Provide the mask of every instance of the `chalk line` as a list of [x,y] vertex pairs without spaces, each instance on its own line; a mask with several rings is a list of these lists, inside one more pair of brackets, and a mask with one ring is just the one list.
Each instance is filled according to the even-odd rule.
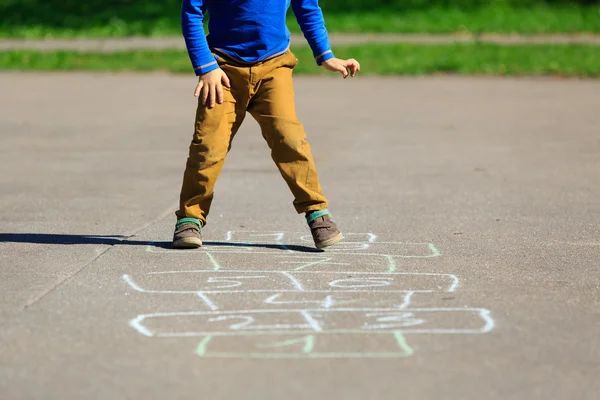
[[306,354],[312,352],[314,345],[314,335],[308,335],[297,339],[292,339],[281,342],[277,342],[266,345],[258,345],[258,347],[265,348],[269,348],[284,347],[289,346],[300,343],[306,343],[303,347],[302,353]]
[[[143,316],[145,318],[184,316],[220,315],[232,315],[262,313],[301,313],[302,311],[313,312],[328,312],[332,313],[341,312],[387,312],[397,312],[399,308],[372,308],[364,307],[362,308],[350,308],[328,309],[317,308],[305,309],[258,309],[236,310],[212,311],[193,311],[173,312],[159,313],[143,314],[137,317]],[[455,307],[449,308],[436,307],[432,308],[415,308],[405,309],[401,311],[424,312],[454,312],[458,311],[465,312],[475,312],[483,316],[489,314],[489,310],[481,308],[459,308]]]
[[414,350],[407,344],[406,339],[402,333],[397,331],[393,333],[399,347],[405,352],[407,356],[410,356],[414,354]]
[[[307,274],[356,274],[358,275],[363,274],[370,275],[368,274],[377,275],[418,275],[437,276],[458,278],[453,274],[421,272],[401,272],[355,271],[292,271],[270,270],[245,270],[234,269],[230,270],[220,270],[219,273],[280,273]],[[174,270],[170,271],[147,272],[148,275],[170,274],[183,273],[196,273],[215,272],[212,270]]]
[[486,309],[479,309],[480,315],[480,316],[486,323],[481,333],[485,333],[489,332],[494,329],[495,325],[495,321],[492,319],[491,315],[491,311]]
[[448,292],[455,292],[457,288],[459,285],[459,280],[457,276],[450,274],[446,276],[449,276],[453,281],[453,283],[448,290]]
[[[256,289],[252,290],[202,290],[203,293],[208,294],[228,294],[251,293],[330,293],[328,294],[337,293],[405,293],[409,292],[426,293],[432,293],[434,290],[356,290],[358,289],[350,290],[332,289],[328,290],[287,290],[277,289],[271,290]],[[197,294],[198,290],[182,291],[162,290],[149,290],[143,289],[138,291],[143,293],[166,294]]]
[[129,275],[125,274],[121,276],[133,289],[139,292],[141,292],[146,293],[147,291],[136,284]]
[[267,335],[305,335],[309,334],[330,335],[339,334],[348,335],[352,334],[369,335],[387,335],[394,332],[398,332],[404,335],[438,334],[441,335],[480,335],[488,333],[484,328],[478,329],[441,329],[437,328],[423,329],[416,329],[410,328],[398,330],[398,328],[382,329],[378,330],[350,329],[325,330],[315,333],[313,328],[307,328],[303,330],[266,330],[254,331],[250,330],[224,331],[177,332],[173,333],[164,333],[152,334],[152,337],[161,338],[195,337],[204,336],[244,336]]
[[301,313],[305,318],[311,327],[315,332],[320,332],[323,330],[318,322],[318,321],[313,318],[308,311],[303,310]]
[[324,303],[321,303],[323,308],[329,309],[335,303],[332,296],[330,295],[328,295],[323,302]]
[[388,265],[388,273],[392,273],[396,271],[396,261],[395,261],[393,256],[389,255],[385,255],[383,256],[387,259]]
[[[371,330],[367,331],[363,330],[326,330],[314,334],[324,335],[343,334],[343,335],[358,334],[370,335],[374,334],[379,335],[388,335],[394,332],[399,332],[405,335],[429,335],[433,334],[438,335],[481,335],[487,333],[481,329],[415,329],[409,328],[399,331],[396,327],[388,330]],[[315,333],[311,327],[303,330],[293,330],[279,331],[275,330],[253,331],[249,330],[241,331],[212,331],[190,332],[163,333],[152,335],[156,338],[185,338],[211,335],[212,336],[243,336],[266,335],[305,335]]]
[[207,255],[210,260],[212,265],[213,265],[213,270],[216,271],[221,269],[221,267],[219,264],[209,252],[206,252]]
[[[407,245],[412,245],[427,246],[431,254],[421,255],[407,255],[397,254],[375,253],[357,252],[356,249],[341,246],[338,248],[333,247],[327,250],[328,256],[335,254],[373,256],[383,256],[390,255],[403,258],[428,258],[439,257],[440,253],[433,243],[425,242],[421,243],[401,242],[376,242],[372,243],[352,242],[339,242],[348,246],[350,244],[363,245],[363,249],[369,248],[370,244],[384,244]],[[277,254],[276,251],[254,251],[253,246],[257,243],[239,242],[231,242],[233,245],[222,248],[201,248],[196,252],[208,252],[209,250],[214,253],[253,254]],[[158,250],[148,246],[148,251],[159,253],[167,253],[181,255],[192,254],[189,252],[183,252],[176,250]],[[280,247],[290,253],[302,254],[300,252],[292,250],[288,246],[281,243],[273,243]],[[240,248],[245,248],[249,251],[239,251]]]
[[196,293],[205,303],[212,311],[218,310],[218,308],[202,291]]
[[263,303],[270,304],[319,304],[323,308],[330,308],[335,304],[349,304],[358,302],[358,300],[335,300],[332,295],[327,295],[323,301],[319,300],[301,300],[279,301],[274,301],[284,293],[278,293],[274,295],[267,298]]
[[153,333],[140,323],[146,319],[145,315],[140,315],[135,318],[129,321],[129,325],[136,330],[141,334],[148,337],[154,337]]
[[207,344],[211,341],[212,337],[212,336],[208,335],[210,336],[206,336],[199,344],[196,351],[197,355],[202,356],[204,356],[206,353],[206,348]]
[[411,298],[415,292],[413,292],[411,291],[406,294],[403,299],[403,303],[397,308],[401,309],[406,308],[410,305]]
[[283,275],[290,279],[290,280],[294,286],[295,287],[300,291],[304,291],[304,289],[301,283],[293,276],[287,272],[279,272]]
[[402,353],[395,353],[391,352],[383,353],[354,353],[350,352],[346,353],[339,353],[315,352],[306,354],[300,353],[209,353],[201,356],[208,358],[235,358],[258,359],[331,359],[335,358],[346,359],[364,359],[387,358],[399,358],[408,357],[409,355]]
[[[294,271],[298,271],[311,266],[323,264],[328,265],[351,265],[350,263],[336,262],[327,262],[333,259],[332,257],[324,256],[303,256],[279,255],[274,258],[289,258],[302,259],[305,261],[282,261],[277,264],[303,264],[298,267],[294,268]],[[307,260],[313,260],[308,262]]]
[[381,324],[370,324],[367,322],[363,323],[362,329],[369,330],[377,330],[396,329],[400,323],[400,327],[410,327],[425,324],[425,320],[415,318],[413,312],[402,312],[396,311],[392,313],[388,312],[383,312],[367,313],[365,317],[376,317],[377,322]]
[[438,257],[440,256],[440,252],[439,251],[433,243],[428,243],[428,246],[429,248],[432,252],[432,257]]
[[[275,251],[254,251],[252,247],[247,251],[237,251],[241,246],[230,246],[234,250],[221,249],[210,249],[211,253],[224,254],[250,254],[273,255],[278,253]],[[369,253],[346,251],[342,249],[337,250],[332,249],[328,250],[328,255],[339,254],[355,256],[384,256],[389,255],[384,253]],[[177,250],[150,250],[150,252],[156,253],[160,253],[183,256],[184,255],[188,255],[205,252],[209,250],[201,248],[197,250],[188,252]],[[422,259],[439,257],[439,254],[417,255],[411,255],[391,254],[391,256],[403,258],[409,258]],[[288,252],[300,254],[301,252],[287,248]],[[276,244],[279,246],[284,246],[281,244]],[[287,249],[282,248],[280,251]]]

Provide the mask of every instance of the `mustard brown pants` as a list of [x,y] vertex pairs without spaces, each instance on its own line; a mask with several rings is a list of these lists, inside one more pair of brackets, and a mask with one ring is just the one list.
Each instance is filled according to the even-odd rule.
[[191,217],[199,219],[204,227],[213,200],[215,183],[223,167],[226,156],[231,148],[231,143],[248,111],[259,124],[263,136],[271,150],[271,156],[291,191],[294,197],[293,205],[298,213],[327,208],[327,200],[321,190],[315,165],[303,126],[298,121],[295,108],[292,72],[298,61],[292,52],[289,51],[283,55],[256,64],[244,65],[222,57],[218,59],[220,66],[229,78],[231,88],[223,87],[223,103],[210,108],[199,101],[195,119],[195,129],[185,169],[180,197],[180,206],[176,214],[177,218]]

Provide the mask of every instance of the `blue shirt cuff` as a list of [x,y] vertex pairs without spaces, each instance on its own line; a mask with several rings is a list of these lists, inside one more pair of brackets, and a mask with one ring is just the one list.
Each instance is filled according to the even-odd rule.
[[213,61],[203,65],[194,68],[194,69],[196,76],[204,75],[205,74],[219,68],[218,62],[214,59]]
[[334,54],[333,54],[332,50],[328,50],[315,57],[317,64],[317,65],[321,66],[323,62],[332,58],[334,58]]

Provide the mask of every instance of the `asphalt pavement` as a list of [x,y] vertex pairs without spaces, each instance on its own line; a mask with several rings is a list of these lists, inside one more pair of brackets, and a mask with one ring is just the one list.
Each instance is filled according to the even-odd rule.
[[295,214],[290,193],[274,165],[256,123],[248,116],[237,136],[218,185],[201,250],[177,251],[170,249],[176,203],[193,126],[195,77],[162,74],[0,73],[0,116],[0,399],[44,399],[597,399],[600,391],[600,139],[600,80],[431,77],[415,78],[297,78],[296,85],[297,112],[308,133],[330,209],[345,234],[344,242],[321,253],[313,248],[303,216]]

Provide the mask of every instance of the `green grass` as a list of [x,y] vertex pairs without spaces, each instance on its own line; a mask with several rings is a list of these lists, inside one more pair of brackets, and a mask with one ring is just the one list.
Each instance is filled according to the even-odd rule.
[[[408,44],[391,44],[385,45],[350,46],[338,48],[336,55],[342,58],[354,57],[361,62],[361,75],[415,75],[441,73],[448,73],[466,75],[550,75],[596,77],[600,77],[600,46],[572,45],[549,45],[503,46],[490,44],[410,45]],[[163,71],[193,74],[186,51],[169,50],[167,51],[132,51],[104,54],[99,53],[15,51],[0,52],[0,70],[71,71],[79,70],[92,71]],[[310,50],[306,47],[301,47],[294,50],[300,61],[296,69],[297,74],[332,74],[315,65]]]
[[[594,6],[559,5],[550,7],[541,5],[519,8],[504,5],[496,5],[479,8],[469,9],[432,7],[423,9],[410,9],[402,11],[382,10],[343,14],[325,12],[326,26],[330,32],[343,32],[358,33],[377,32],[400,33],[434,33],[479,32],[535,34],[550,33],[600,32],[600,7]],[[163,8],[144,10],[131,7],[120,11],[107,11],[87,17],[52,14],[37,18],[21,16],[16,12],[5,11],[8,18],[0,19],[0,37],[37,38],[59,37],[63,38],[82,37],[168,36],[180,35],[179,16],[179,8],[167,3]],[[292,15],[288,21],[289,28],[294,32],[301,31]]]
[[498,6],[469,10],[454,8],[448,9],[434,8],[422,10],[413,10],[402,13],[396,12],[378,12],[355,14],[334,14],[325,16],[328,29],[333,32],[375,32],[420,33],[441,33],[472,32],[536,34],[551,33],[600,32],[600,7],[536,7],[519,9]]

